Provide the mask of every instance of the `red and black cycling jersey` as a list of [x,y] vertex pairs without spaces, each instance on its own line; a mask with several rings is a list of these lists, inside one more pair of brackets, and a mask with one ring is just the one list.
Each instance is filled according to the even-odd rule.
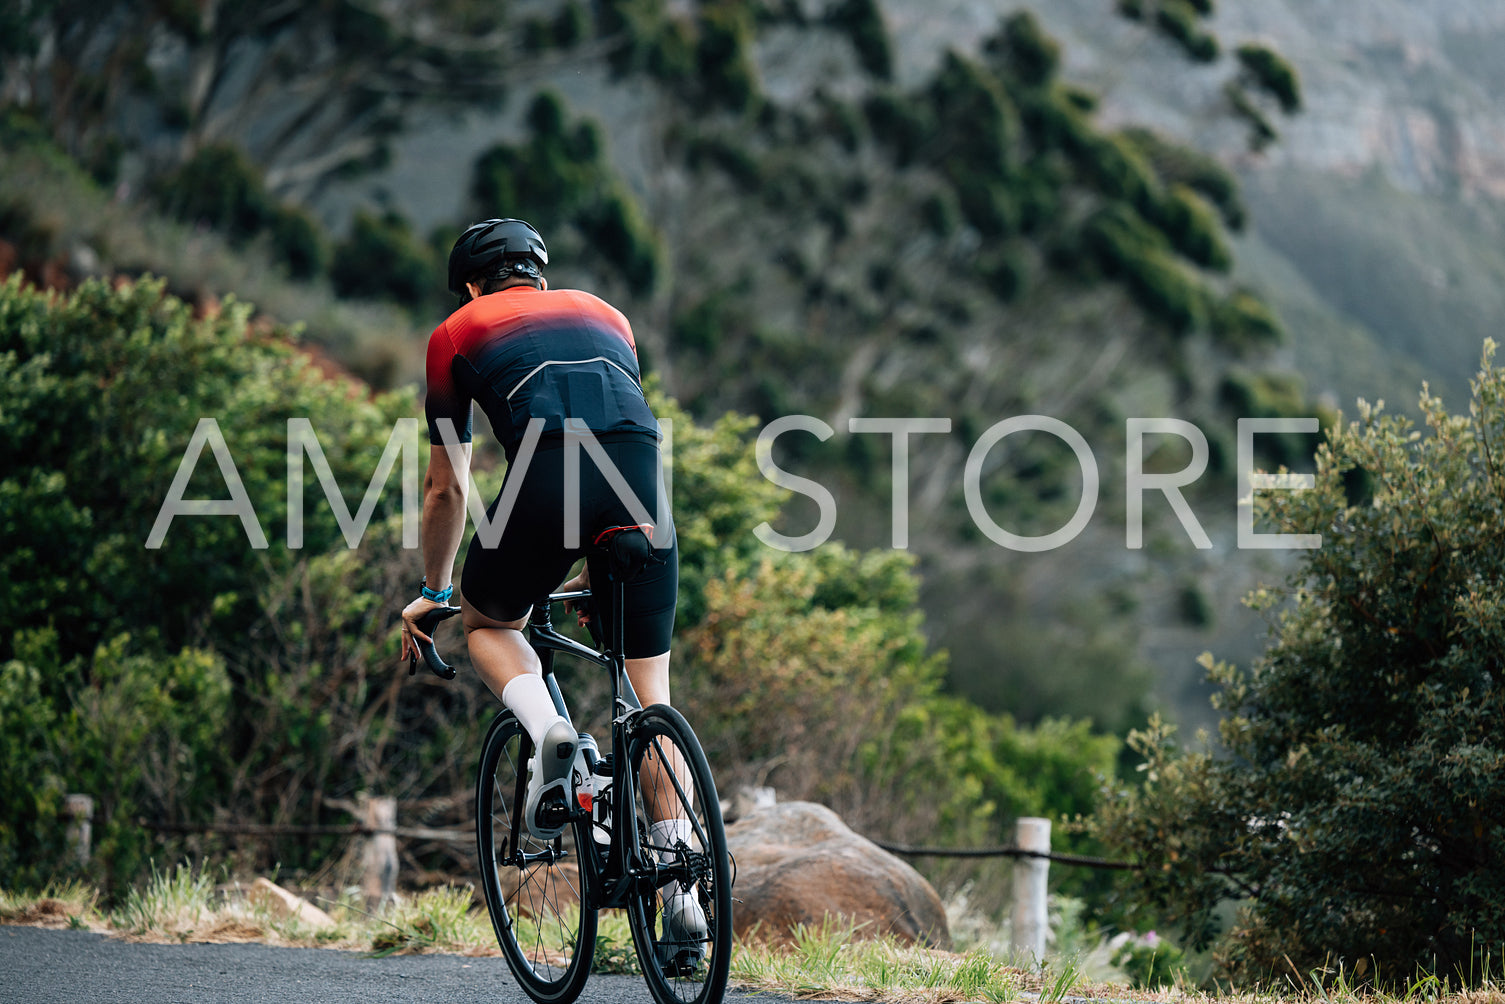
[[517,286],[476,298],[453,313],[432,334],[427,348],[425,408],[431,445],[443,443],[438,420],[451,420],[460,443],[472,439],[472,403],[478,401],[511,462],[532,417],[544,418],[544,437],[562,437],[565,419],[577,419],[594,433],[627,433],[659,438],[658,425],[644,398],[634,341],[629,323],[619,311],[593,295],[579,290],[539,290],[529,286]]

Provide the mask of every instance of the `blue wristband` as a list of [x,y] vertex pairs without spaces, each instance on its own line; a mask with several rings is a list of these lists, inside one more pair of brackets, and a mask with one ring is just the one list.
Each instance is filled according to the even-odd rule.
[[449,602],[453,593],[453,584],[451,583],[441,590],[437,591],[429,589],[426,585],[421,585],[421,593],[424,598],[436,603],[446,604]]

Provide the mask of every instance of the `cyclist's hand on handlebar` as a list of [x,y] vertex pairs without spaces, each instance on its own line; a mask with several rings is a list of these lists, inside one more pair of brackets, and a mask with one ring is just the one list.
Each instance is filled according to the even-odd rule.
[[402,612],[402,646],[400,661],[420,658],[416,639],[421,639],[426,642],[432,642],[431,637],[423,632],[417,625],[418,618],[444,605],[421,596],[406,606]]
[[[590,590],[589,565],[584,564],[579,574],[563,583],[559,589],[563,592]],[[589,620],[589,616],[582,601],[569,600],[565,602],[566,612],[576,612],[578,626],[585,627]]]

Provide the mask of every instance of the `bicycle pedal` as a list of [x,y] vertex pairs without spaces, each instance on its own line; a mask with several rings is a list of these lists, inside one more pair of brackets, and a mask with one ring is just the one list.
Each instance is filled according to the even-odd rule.
[[705,955],[700,947],[687,947],[681,944],[665,944],[661,943],[654,946],[660,970],[665,977],[682,979],[694,977],[702,967]]

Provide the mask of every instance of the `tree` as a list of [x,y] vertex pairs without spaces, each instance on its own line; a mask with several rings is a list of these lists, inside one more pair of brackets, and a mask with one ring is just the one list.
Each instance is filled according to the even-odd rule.
[[1274,616],[1271,646],[1247,673],[1203,657],[1220,688],[1222,752],[1180,752],[1161,724],[1131,739],[1145,758],[1143,786],[1118,791],[1098,820],[1101,832],[1147,865],[1126,896],[1179,919],[1198,944],[1212,940],[1217,902],[1232,896],[1246,903],[1219,953],[1230,973],[1259,977],[1277,970],[1344,964],[1351,973],[1408,978],[1418,966],[1442,974],[1474,972],[1505,938],[1505,874],[1500,857],[1505,831],[1505,685],[1505,606],[1499,595],[1505,557],[1505,372],[1493,365],[1494,344],[1488,341],[1467,414],[1454,415],[1424,390],[1420,404],[1427,432],[1360,401],[1358,422],[1332,430],[1318,455],[1314,490],[1260,494],[1261,509],[1280,532],[1322,533],[1322,547],[1307,552],[1285,586],[1256,590],[1249,602]]
[[26,4],[0,24],[15,22],[16,34],[0,52],[11,55],[0,103],[30,108],[71,155],[87,164],[127,147],[158,167],[174,167],[206,143],[247,142],[253,160],[267,169],[267,184],[277,195],[303,198],[343,170],[381,162],[389,140],[417,104],[460,107],[496,102],[503,94],[503,71],[525,56],[498,5],[452,0],[425,0],[394,13],[388,7],[351,0],[317,3],[128,3],[117,0],[59,0]]

